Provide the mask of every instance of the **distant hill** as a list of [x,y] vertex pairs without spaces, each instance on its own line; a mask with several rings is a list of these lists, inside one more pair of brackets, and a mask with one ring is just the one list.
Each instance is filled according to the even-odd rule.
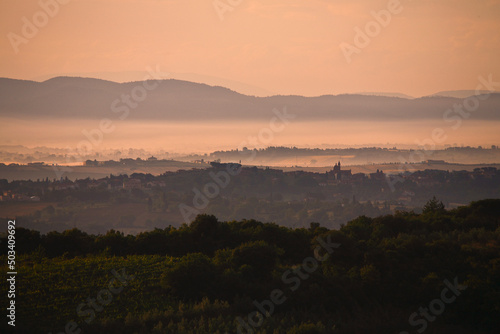
[[394,97],[408,99],[414,99],[415,97],[408,95],[400,93],[396,93],[378,92],[361,92],[356,94],[357,95],[377,96]]
[[[194,83],[204,83],[213,86],[217,86],[230,87],[234,90],[245,95],[256,96],[270,96],[274,94],[260,87],[228,79],[206,75],[202,75],[193,73],[178,73],[170,71],[161,71],[161,76],[167,78],[193,82]],[[33,78],[34,81],[44,81],[59,76],[82,77],[99,78],[110,81],[121,83],[126,82],[143,80],[148,73],[144,71],[128,71],[112,72],[107,72],[68,73],[63,75],[45,75]]]
[[[481,94],[487,94],[491,92],[484,90],[482,90],[477,92],[474,90],[457,90],[453,91],[442,91],[431,95],[431,96],[435,96],[450,97],[459,98],[463,99],[472,96],[476,95],[478,93]],[[496,94],[500,94],[497,90]]]
[[[132,119],[155,120],[270,120],[274,115],[272,109],[285,107],[301,121],[314,120],[395,120],[442,119],[443,113],[461,100],[455,97],[434,96],[411,99],[397,97],[356,95],[327,95],[315,97],[291,96],[280,95],[267,97],[257,97],[244,95],[223,87],[171,79],[159,81],[157,88],[147,92],[147,97],[141,101],[137,101],[135,108],[129,108]],[[43,82],[28,81],[0,78],[0,116],[20,118],[67,119],[97,119],[113,116],[112,103],[124,95],[130,95],[135,87],[143,86],[143,82],[119,83],[97,79],[70,77],[56,77]],[[500,94],[493,94],[486,100],[481,102],[478,110],[474,112],[474,119],[499,120]],[[115,108],[124,107],[124,102],[115,103]]]

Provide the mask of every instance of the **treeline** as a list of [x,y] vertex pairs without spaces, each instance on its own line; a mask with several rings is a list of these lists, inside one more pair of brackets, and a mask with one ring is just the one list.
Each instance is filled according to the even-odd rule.
[[[500,200],[483,200],[447,212],[439,201],[432,199],[423,209],[423,213],[404,212],[372,218],[362,216],[348,223],[339,230],[329,230],[312,223],[309,228],[292,229],[253,221],[220,222],[214,216],[200,215],[191,224],[176,228],[159,229],[133,236],[111,231],[104,235],[89,235],[77,230],[42,235],[32,230],[18,229],[16,235],[19,258],[19,330],[30,333],[47,332],[59,333],[71,319],[85,333],[330,333],[339,334],[374,333],[498,333],[500,320]],[[102,289],[112,277],[111,272],[121,268],[133,278],[108,304],[99,306],[90,322],[89,313],[79,314],[75,309]]]
[[271,223],[263,223],[253,220],[221,222],[213,215],[199,215],[190,225],[184,224],[180,228],[169,227],[140,233],[136,235],[125,235],[120,231],[111,230],[102,235],[89,234],[76,228],[62,232],[51,232],[42,235],[39,231],[20,228],[16,230],[17,250],[19,254],[37,253],[50,258],[60,256],[71,257],[105,253],[110,256],[143,255],[165,255],[178,257],[191,253],[199,252],[210,256],[214,255],[217,250],[236,247],[241,244],[256,241],[263,241],[285,250],[283,254],[282,260],[292,263],[302,258],[308,254],[310,246],[310,240],[321,233],[325,233],[328,229],[320,227],[318,223],[311,223],[310,228],[292,229]]

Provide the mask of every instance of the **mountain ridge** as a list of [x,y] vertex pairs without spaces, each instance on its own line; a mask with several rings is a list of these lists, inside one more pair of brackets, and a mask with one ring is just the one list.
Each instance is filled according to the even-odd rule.
[[[312,97],[296,95],[276,95],[261,97],[245,95],[225,87],[174,79],[162,79],[156,81],[157,85],[143,81],[135,81],[120,83],[107,80],[92,78],[62,76],[52,78],[42,82],[27,80],[0,78],[0,116],[20,118],[26,117],[43,118],[74,118],[91,119],[113,115],[116,106],[126,107],[123,96],[132,96],[139,91],[148,95],[136,100],[129,109],[134,111],[134,119],[168,120],[260,120],[273,118],[273,108],[281,109],[285,107],[302,120],[338,120],[359,119],[388,121],[393,120],[435,119],[442,118],[446,110],[463,100],[456,97],[433,95],[412,99],[390,96],[355,94],[324,95]],[[487,99],[481,102],[475,114],[475,119],[500,120],[500,94],[494,92]]]

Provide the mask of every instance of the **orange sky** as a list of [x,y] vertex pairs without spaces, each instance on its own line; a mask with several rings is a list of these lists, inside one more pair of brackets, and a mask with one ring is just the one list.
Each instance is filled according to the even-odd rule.
[[[148,67],[159,67],[167,73],[191,73],[245,83],[275,94],[298,94],[308,96],[360,92],[402,92],[416,97],[444,90],[475,89],[480,75],[492,74],[495,81],[500,81],[500,0],[401,0],[401,13],[392,15],[390,23],[371,39],[371,43],[352,56],[352,63],[347,62],[339,46],[343,42],[354,45],[355,27],[363,28],[374,18],[369,13],[386,9],[389,1],[368,0],[215,0],[225,4],[233,3],[231,11],[224,12],[222,21],[213,5],[214,0],[73,0],[66,4],[60,4],[57,12],[44,23],[39,2],[32,0],[5,0],[0,2],[0,77],[32,79],[75,73],[124,72],[123,79],[138,79],[127,75],[130,71],[143,71]],[[34,14],[42,22],[38,32],[29,38],[23,37],[23,16],[32,22]],[[17,47],[17,54],[10,41],[25,38]],[[42,0],[44,4],[57,0]]]

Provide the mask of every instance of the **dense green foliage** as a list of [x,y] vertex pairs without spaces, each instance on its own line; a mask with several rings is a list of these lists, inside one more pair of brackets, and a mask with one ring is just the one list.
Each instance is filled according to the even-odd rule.
[[[280,289],[286,298],[282,303],[274,305],[260,326],[256,326],[254,333],[399,333],[403,330],[413,334],[424,327],[409,325],[410,315],[439,297],[446,281],[453,282],[455,278],[467,288],[432,321],[427,322],[426,333],[497,333],[500,326],[500,200],[484,200],[447,212],[435,198],[425,207],[422,214],[404,212],[372,218],[362,216],[351,221],[339,230],[329,230],[313,223],[307,228],[292,229],[250,220],[221,222],[213,216],[200,215],[190,224],[175,228],[158,229],[133,236],[111,231],[103,235],[89,235],[76,229],[42,235],[36,231],[18,228],[16,232],[17,247],[18,295],[17,333],[60,333],[72,319],[86,333],[236,333],[240,317],[247,322],[249,313],[260,310],[256,305],[271,297],[273,290]],[[121,268],[134,277],[87,323],[88,317],[78,315],[77,307],[89,298],[96,298],[114,277],[113,270],[120,272]],[[340,244],[328,258],[307,269],[306,262],[314,257],[317,249],[326,254],[323,244],[326,240]],[[6,264],[6,256],[2,255],[1,264]]]

